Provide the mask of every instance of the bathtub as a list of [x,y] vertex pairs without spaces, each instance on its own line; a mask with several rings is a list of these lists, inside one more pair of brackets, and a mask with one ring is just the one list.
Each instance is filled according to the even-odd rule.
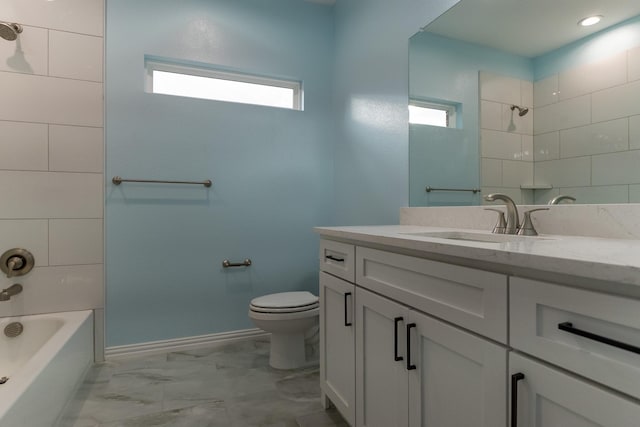
[[[53,426],[67,402],[93,362],[93,321],[92,310],[41,315],[0,318],[0,377],[9,377],[8,381],[0,386],[0,427],[49,427]],[[8,338],[4,332],[6,326],[13,322],[21,322],[24,327],[22,334],[14,338]]]

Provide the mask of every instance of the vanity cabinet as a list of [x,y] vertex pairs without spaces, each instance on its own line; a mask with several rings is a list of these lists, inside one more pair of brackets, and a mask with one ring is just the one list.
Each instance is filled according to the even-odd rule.
[[511,411],[511,427],[565,426],[569,427],[634,427],[640,425],[640,405],[624,397],[521,355],[513,352],[510,355]]
[[321,385],[323,392],[352,426],[363,427],[560,427],[640,427],[640,303],[638,299],[524,278],[362,246],[334,242],[321,244],[321,256],[350,260],[349,265],[330,259],[321,262]]

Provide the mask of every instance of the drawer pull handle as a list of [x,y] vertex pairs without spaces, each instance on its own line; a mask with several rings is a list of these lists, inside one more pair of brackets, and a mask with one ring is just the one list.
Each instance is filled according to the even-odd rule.
[[344,326],[347,327],[352,326],[352,322],[349,321],[348,298],[348,297],[352,295],[351,291],[344,294]]
[[338,258],[331,255],[326,255],[325,258],[336,262],[343,262],[346,260],[343,258]]
[[397,361],[402,361],[403,357],[398,355],[398,324],[403,321],[403,317],[396,317],[394,320],[394,360]]
[[599,342],[606,344],[628,351],[638,354],[640,354],[640,347],[635,346],[622,342],[605,337],[586,331],[574,328],[572,322],[566,322],[558,324],[558,329],[577,335]]
[[511,376],[511,427],[517,427],[517,423],[518,397],[518,382],[524,379],[525,375],[522,373],[516,373]]
[[407,357],[406,364],[407,362],[406,369],[409,370],[416,370],[417,366],[411,363],[411,335],[410,333],[411,329],[417,327],[416,323],[411,323],[406,326],[407,342]]

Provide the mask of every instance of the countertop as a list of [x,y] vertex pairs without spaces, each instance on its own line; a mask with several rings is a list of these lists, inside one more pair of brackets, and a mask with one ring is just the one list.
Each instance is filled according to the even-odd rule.
[[557,281],[599,290],[620,293],[640,298],[640,240],[556,235],[542,235],[534,237],[523,237],[515,241],[497,243],[456,240],[412,235],[407,233],[447,232],[482,233],[492,235],[486,230],[477,230],[407,225],[378,226],[316,227],[315,231],[325,238],[344,241],[446,261],[447,256],[455,259],[454,263],[530,277]]

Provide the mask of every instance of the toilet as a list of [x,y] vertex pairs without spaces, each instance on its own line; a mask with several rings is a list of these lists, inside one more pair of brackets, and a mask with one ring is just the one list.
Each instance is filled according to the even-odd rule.
[[275,369],[294,369],[313,364],[313,360],[307,360],[305,342],[317,335],[319,312],[319,298],[309,292],[288,292],[272,294],[255,298],[250,302],[249,317],[258,328],[271,333],[270,364]]

